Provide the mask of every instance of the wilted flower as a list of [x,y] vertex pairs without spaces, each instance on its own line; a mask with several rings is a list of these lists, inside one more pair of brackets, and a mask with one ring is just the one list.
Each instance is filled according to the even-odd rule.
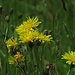
[[64,55],[62,55],[62,59],[68,60],[66,62],[66,63],[75,65],[75,52],[71,51],[70,51],[67,53],[66,51]]

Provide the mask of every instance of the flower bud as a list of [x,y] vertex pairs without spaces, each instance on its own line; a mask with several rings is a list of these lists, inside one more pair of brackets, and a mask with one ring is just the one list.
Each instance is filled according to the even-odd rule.
[[21,19],[22,17],[22,13],[20,13],[18,17],[18,19]]
[[0,8],[0,14],[2,14],[3,7],[1,5]]
[[15,30],[13,25],[11,25],[11,30],[14,31]]
[[9,11],[11,16],[13,13],[13,8],[10,8],[10,9],[11,10]]
[[50,29],[48,32],[48,35],[51,35],[52,33],[52,31]]
[[46,35],[48,35],[48,30],[45,30],[42,32]]
[[2,37],[5,37],[6,36],[5,33],[2,33]]
[[10,17],[8,16],[6,16],[5,19],[8,24],[10,20]]

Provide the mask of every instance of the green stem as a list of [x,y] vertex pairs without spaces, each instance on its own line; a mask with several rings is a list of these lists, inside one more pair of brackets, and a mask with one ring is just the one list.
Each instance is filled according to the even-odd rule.
[[5,37],[4,42],[6,41],[8,35],[9,29],[9,23],[7,23],[7,25],[5,33]]
[[69,69],[67,73],[67,75],[70,75],[71,70]]
[[59,73],[56,66],[55,65],[55,70],[57,75],[59,75]]
[[39,59],[40,59],[38,51],[38,47],[36,45],[34,48],[34,52],[37,65],[37,75],[39,75]]
[[23,68],[19,65],[18,65],[21,70],[23,75],[26,75],[26,72],[24,68]]

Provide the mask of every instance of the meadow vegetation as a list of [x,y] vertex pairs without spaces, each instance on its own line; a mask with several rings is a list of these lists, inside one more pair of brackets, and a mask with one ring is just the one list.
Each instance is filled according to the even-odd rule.
[[0,75],[74,75],[75,73],[75,34],[75,0],[0,0]]

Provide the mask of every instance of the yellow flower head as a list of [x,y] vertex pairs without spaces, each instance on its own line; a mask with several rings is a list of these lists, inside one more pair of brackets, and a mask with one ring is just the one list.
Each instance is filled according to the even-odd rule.
[[19,52],[17,52],[14,56],[14,58],[18,61],[24,61],[24,56]]
[[9,64],[14,64],[20,61],[24,61],[24,56],[19,52],[18,52],[13,56],[11,56],[8,58]]
[[31,41],[32,42],[34,38],[33,39],[32,32],[33,31],[26,31],[25,33],[21,33],[19,36],[19,40],[23,43],[25,43]]
[[19,34],[21,34],[23,31],[23,33],[27,30],[31,30],[39,25],[41,22],[39,22],[37,17],[33,18],[35,17],[32,18],[28,17],[28,20],[23,22],[21,25],[16,28],[16,32]]
[[62,59],[68,60],[66,62],[66,63],[75,65],[75,52],[71,51],[70,50],[67,54],[66,51],[64,55],[62,55]]
[[19,40],[23,43],[29,42],[33,42],[33,39],[34,41],[37,36],[38,36],[39,32],[35,30],[29,30],[31,31],[27,30],[26,32],[19,35]]
[[22,33],[19,35],[19,39],[22,43],[31,42],[38,40],[43,43],[45,42],[49,42],[53,40],[51,39],[53,39],[51,35],[44,35],[43,33],[39,33],[37,30],[29,30],[31,31],[27,30],[25,33]]
[[9,53],[10,51],[11,48],[15,48],[17,44],[16,39],[8,39],[6,42],[8,50]]
[[40,42],[45,43],[43,42],[48,42],[52,41],[53,37],[52,39],[51,35],[44,35],[43,33],[39,33],[38,37],[37,38]]

